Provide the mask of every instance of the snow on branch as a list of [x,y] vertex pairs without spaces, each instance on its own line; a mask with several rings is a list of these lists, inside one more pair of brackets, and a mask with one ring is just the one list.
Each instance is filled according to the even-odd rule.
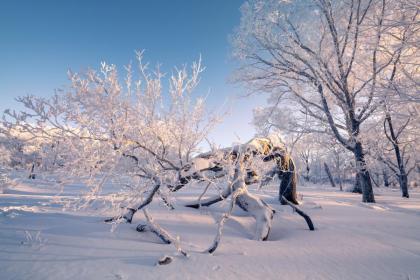
[[[220,120],[219,116],[208,112],[205,107],[205,99],[195,93],[201,74],[204,70],[200,57],[189,69],[185,66],[174,69],[168,80],[167,89],[164,80],[165,74],[161,72],[159,65],[154,69],[149,69],[149,64],[143,62],[144,51],[137,51],[136,56],[138,66],[137,71],[131,64],[125,67],[125,75],[121,76],[116,65],[102,62],[98,70],[91,69],[81,73],[69,71],[68,76],[70,84],[67,88],[57,91],[50,99],[30,95],[16,99],[26,108],[21,112],[7,110],[3,117],[2,132],[8,135],[24,139],[28,142],[36,143],[39,151],[39,163],[30,165],[41,168],[30,171],[32,175],[43,170],[53,173],[58,182],[81,182],[88,186],[88,191],[82,196],[90,202],[108,199],[101,195],[105,192],[111,192],[111,206],[118,209],[137,204],[136,208],[129,208],[129,212],[106,221],[111,222],[131,222],[135,212],[143,210],[150,226],[162,233],[169,236],[154,223],[146,209],[158,194],[168,205],[169,199],[162,191],[171,185],[176,185],[179,178],[179,172],[192,157],[200,152],[199,144],[206,138],[209,132]],[[121,185],[130,187],[120,188]]]

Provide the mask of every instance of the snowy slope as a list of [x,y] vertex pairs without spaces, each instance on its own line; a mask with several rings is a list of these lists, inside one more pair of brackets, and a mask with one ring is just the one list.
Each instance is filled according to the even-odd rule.
[[[273,185],[258,194],[277,211],[269,238],[266,242],[253,241],[255,221],[240,209],[235,209],[233,217],[226,223],[221,245],[213,256],[202,252],[212,243],[216,230],[216,223],[228,203],[220,203],[209,208],[198,210],[182,207],[183,203],[194,200],[200,192],[201,186],[194,186],[176,193],[176,209],[172,211],[166,209],[157,200],[153,205],[151,211],[156,221],[171,232],[180,236],[182,247],[190,253],[189,259],[178,255],[172,245],[163,245],[152,233],[138,233],[134,229],[143,218],[140,212],[136,215],[133,224],[121,224],[112,232],[111,226],[102,222],[103,218],[113,214],[99,211],[63,211],[56,201],[62,197],[76,199],[80,188],[76,186],[67,188],[59,194],[48,184],[39,180],[21,180],[0,194],[0,279],[221,279],[420,279],[420,190],[410,192],[413,196],[409,200],[401,199],[398,191],[376,189],[377,205],[360,204],[360,197],[351,193],[339,192],[327,187],[300,187],[301,207],[312,217],[317,231],[309,231],[303,219],[292,212],[288,206],[280,206],[276,199],[277,188]],[[156,266],[157,259],[165,255],[176,256],[170,265]]]

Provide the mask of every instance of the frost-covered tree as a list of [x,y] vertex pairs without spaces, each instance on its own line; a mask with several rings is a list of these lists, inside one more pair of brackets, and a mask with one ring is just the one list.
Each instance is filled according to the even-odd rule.
[[306,116],[307,121],[305,126],[299,124],[293,113],[287,108],[280,108],[276,105],[264,107],[258,107],[254,109],[254,120],[253,122],[258,133],[262,135],[266,135],[273,132],[277,132],[285,136],[286,142],[286,146],[290,148],[290,152],[295,159],[299,177],[303,178],[303,182],[307,181],[318,182],[325,182],[326,179],[325,168],[326,163],[336,183],[338,183],[341,190],[343,183],[352,181],[347,179],[354,172],[354,168],[348,163],[352,161],[351,153],[347,150],[332,136],[326,133]]
[[[24,134],[43,143],[42,156],[43,163],[64,183],[73,181],[84,182],[89,188],[84,201],[88,203],[96,200],[107,182],[116,182],[120,186],[125,186],[122,191],[113,190],[115,206],[140,205],[137,210],[144,210],[145,218],[154,229],[159,228],[145,208],[156,197],[164,198],[170,191],[168,187],[178,182],[180,170],[199,152],[199,145],[218,121],[219,117],[206,111],[204,98],[193,96],[203,68],[200,61],[193,63],[190,71],[185,67],[174,70],[168,81],[168,93],[164,92],[163,74],[158,67],[152,71],[142,61],[143,52],[136,52],[138,71],[130,64],[125,68],[126,76],[121,79],[115,65],[102,63],[99,71],[89,70],[85,73],[69,72],[70,86],[67,90],[58,91],[51,99],[32,96],[17,98],[27,110],[19,113],[11,110],[6,111],[3,120],[3,129],[5,133],[11,132]],[[174,244],[178,244],[174,238]]]
[[[169,94],[164,93],[163,75],[158,68],[151,73],[142,61],[142,52],[137,52],[139,78],[135,79],[131,64],[126,67],[126,76],[122,81],[115,66],[103,63],[99,71],[91,70],[81,74],[69,72],[71,85],[67,90],[59,91],[51,98],[28,96],[17,99],[27,109],[19,113],[8,109],[3,117],[2,132],[6,135],[25,135],[28,142],[38,143],[42,170],[46,171],[62,185],[74,182],[83,183],[91,190],[83,196],[81,207],[102,199],[101,194],[106,193],[112,204],[119,212],[115,217],[105,220],[112,223],[126,222],[131,223],[135,213],[142,212],[144,220],[137,228],[138,232],[152,231],[164,242],[174,244],[181,255],[187,255],[176,238],[158,224],[149,210],[149,205],[157,198],[161,199],[168,208],[174,209],[171,194],[192,182],[203,181],[208,183],[197,201],[185,206],[196,208],[206,206],[231,197],[231,209],[222,216],[214,243],[207,251],[211,253],[218,247],[224,222],[229,216],[233,205],[237,205],[256,219],[256,240],[266,240],[270,231],[274,210],[257,196],[249,193],[247,187],[257,175],[253,170],[263,162],[273,162],[271,168],[282,180],[279,193],[280,203],[289,205],[306,220],[310,229],[315,230],[312,222],[306,214],[296,207],[296,182],[293,161],[281,144],[269,139],[255,139],[245,144],[223,149],[214,149],[206,153],[200,153],[199,145],[219,119],[217,115],[206,113],[204,99],[192,96],[203,70],[200,61],[193,64],[189,74],[186,68],[176,69],[168,81]],[[224,192],[216,197],[202,199],[211,185],[221,189],[219,185],[225,185]],[[117,186],[110,190],[106,186]]]
[[28,135],[17,133],[13,130],[7,131],[0,127],[0,140],[1,158],[0,160],[2,165],[10,170],[10,168],[22,168],[28,170],[28,178],[35,178],[35,169],[39,168],[41,157],[40,151],[42,144],[34,139]]
[[419,52],[420,22],[419,24],[420,9],[417,1],[409,0],[391,1],[392,15],[384,20],[384,24],[387,41],[383,46],[385,52],[392,47],[398,46],[395,58],[385,75],[382,75],[379,86],[383,88],[383,92],[387,97],[387,102],[396,103],[394,102],[409,104],[420,103],[419,91],[420,75],[419,69],[420,65]]
[[[370,156],[373,160],[369,168],[378,174],[382,174],[384,183],[388,187],[390,179],[388,175],[393,175],[395,180],[399,184],[403,197],[409,198],[408,186],[410,173],[414,171],[419,160],[417,151],[420,144],[419,129],[418,125],[420,116],[417,112],[415,104],[408,103],[404,100],[397,99],[391,102],[388,99],[384,104],[383,108],[377,112],[377,117],[370,122],[371,127],[370,131],[372,136],[367,139],[369,157]],[[375,159],[378,163],[374,163]]]
[[[245,83],[254,91],[269,92],[275,105],[290,111],[295,119],[295,126],[332,135],[339,143],[354,155],[357,170],[356,183],[363,193],[363,202],[375,202],[370,175],[366,166],[363,125],[383,103],[384,97],[379,85],[392,69],[393,64],[401,53],[417,46],[408,42],[413,42],[414,30],[418,24],[416,18],[419,10],[406,1],[366,0],[342,0],[338,1],[322,0],[269,1],[253,0],[245,3],[242,7],[242,18],[239,28],[233,37],[234,55],[243,63],[237,74],[237,81]],[[405,71],[407,79],[412,79],[412,72]],[[395,35],[408,30],[404,38]]]

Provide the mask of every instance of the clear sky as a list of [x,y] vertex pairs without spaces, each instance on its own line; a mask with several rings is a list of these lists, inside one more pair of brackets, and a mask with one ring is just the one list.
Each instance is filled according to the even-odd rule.
[[240,17],[239,8],[244,0],[131,0],[73,1],[41,0],[36,1],[2,0],[0,6],[0,110],[17,107],[14,97],[29,94],[48,96],[52,95],[55,89],[68,84],[66,73],[68,68],[78,72],[88,67],[97,68],[102,60],[115,64],[121,67],[134,59],[134,49],[146,49],[145,59],[153,64],[162,62],[164,71],[170,72],[173,66],[191,62],[201,55],[206,69],[202,77],[199,93],[205,94],[210,93],[208,99],[210,108],[218,108],[228,100],[235,105],[231,111],[231,115],[225,118],[225,122],[214,131],[211,138],[223,145],[228,145],[233,141],[244,141],[253,136],[254,130],[249,123],[252,119],[252,109],[257,101],[261,104],[260,98],[244,99],[235,97],[245,92],[238,86],[226,82],[234,69],[234,62],[230,55],[229,35],[239,23]]

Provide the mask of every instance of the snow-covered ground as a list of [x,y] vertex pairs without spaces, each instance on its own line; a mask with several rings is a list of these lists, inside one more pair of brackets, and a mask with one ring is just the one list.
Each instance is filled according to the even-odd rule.
[[[189,254],[188,258],[176,254],[173,245],[163,245],[152,233],[137,233],[135,227],[143,218],[141,212],[136,215],[133,224],[121,224],[111,232],[111,225],[103,223],[103,219],[113,213],[90,210],[63,211],[57,199],[76,199],[80,188],[76,186],[67,187],[59,194],[50,185],[38,180],[17,180],[0,195],[0,279],[194,279],[420,279],[420,190],[411,190],[411,199],[402,199],[398,191],[375,189],[377,204],[363,204],[359,195],[338,191],[328,187],[307,186],[298,188],[302,201],[301,206],[314,220],[316,231],[309,231],[304,220],[287,206],[280,206],[277,200],[277,188],[273,185],[259,192],[260,196],[277,210],[268,242],[253,241],[255,220],[237,207],[225,226],[221,244],[213,256],[203,252],[212,242],[217,229],[216,223],[227,206],[226,202],[198,210],[182,207],[185,202],[197,199],[201,186],[188,187],[176,194],[175,210],[169,210],[156,201],[150,209],[157,223],[181,238],[181,245]],[[173,262],[167,265],[156,266],[157,259],[165,255],[175,256]]]

